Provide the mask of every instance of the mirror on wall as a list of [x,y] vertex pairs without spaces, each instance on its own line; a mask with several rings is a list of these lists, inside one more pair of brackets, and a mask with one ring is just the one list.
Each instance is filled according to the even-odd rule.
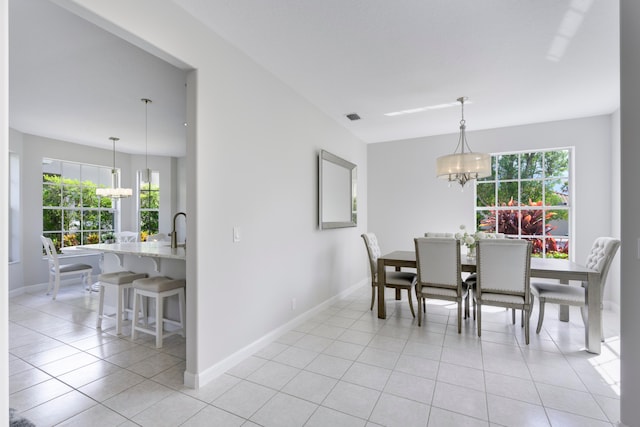
[[319,229],[327,229],[349,227],[355,227],[357,223],[356,182],[357,182],[356,165],[352,163],[326,151],[322,150],[319,156]]

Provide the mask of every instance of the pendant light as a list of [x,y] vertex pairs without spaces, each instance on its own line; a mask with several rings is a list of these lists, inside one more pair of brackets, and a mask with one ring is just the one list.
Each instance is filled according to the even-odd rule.
[[464,103],[468,98],[463,97],[456,99],[461,103],[462,113],[462,117],[460,123],[460,133],[458,143],[453,154],[442,156],[437,159],[436,169],[438,178],[446,179],[450,182],[458,182],[463,188],[468,181],[492,175],[491,174],[491,155],[489,154],[472,152],[467,142],[466,135],[466,123],[464,117]]
[[148,166],[148,104],[152,102],[151,100],[146,98],[142,98],[141,101],[145,103],[145,168],[143,172],[142,170],[140,181],[141,179],[141,183],[150,183],[152,178],[152,173]]
[[108,197],[113,199],[126,198],[132,196],[132,188],[122,188],[120,187],[118,170],[116,169],[115,160],[116,156],[115,143],[120,139],[116,137],[108,137],[112,141],[113,149],[113,167],[111,171],[111,187],[103,188],[96,188],[96,195],[103,197]]

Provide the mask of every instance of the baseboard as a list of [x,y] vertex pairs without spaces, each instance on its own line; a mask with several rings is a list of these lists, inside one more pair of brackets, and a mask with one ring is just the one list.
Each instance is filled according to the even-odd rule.
[[[21,295],[25,293],[34,294],[41,293],[45,294],[48,288],[48,283],[40,283],[32,285],[25,286],[15,289],[9,291],[9,297],[13,297]],[[60,288],[68,286],[81,286],[77,278],[75,279],[65,279],[60,281]],[[94,281],[90,279],[90,284]]]
[[184,385],[190,388],[198,389],[223,374],[231,368],[253,354],[267,346],[292,329],[302,324],[336,302],[361,288],[366,285],[370,286],[370,280],[367,278],[323,302],[263,336],[259,339],[236,352],[200,373],[195,373],[187,371],[184,372]]

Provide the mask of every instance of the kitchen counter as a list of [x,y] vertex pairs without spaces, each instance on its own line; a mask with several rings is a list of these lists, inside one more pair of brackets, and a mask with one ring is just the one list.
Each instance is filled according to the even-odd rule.
[[120,267],[124,267],[124,258],[148,258],[153,262],[155,272],[161,272],[161,260],[186,260],[186,249],[183,245],[177,248],[171,248],[169,242],[128,242],[126,243],[118,243],[108,244],[104,243],[98,244],[79,245],[74,247],[76,251],[82,251],[106,254],[113,254],[118,258]]

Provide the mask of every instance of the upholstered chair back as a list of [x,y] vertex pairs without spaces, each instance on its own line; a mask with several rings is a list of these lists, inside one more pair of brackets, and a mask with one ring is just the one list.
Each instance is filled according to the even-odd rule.
[[429,286],[444,286],[453,288],[457,288],[461,283],[460,248],[460,242],[456,239],[452,237],[427,237],[423,238],[416,238],[415,243],[418,279],[421,284]]
[[381,252],[376,235],[373,233],[365,233],[361,235],[364,240],[367,250],[369,258],[370,263],[371,275],[372,279],[376,277],[377,269],[377,259],[381,256]]
[[531,246],[530,242],[526,240],[506,239],[480,239],[478,243],[477,268],[478,281],[481,292],[501,292],[529,294],[529,278]]

